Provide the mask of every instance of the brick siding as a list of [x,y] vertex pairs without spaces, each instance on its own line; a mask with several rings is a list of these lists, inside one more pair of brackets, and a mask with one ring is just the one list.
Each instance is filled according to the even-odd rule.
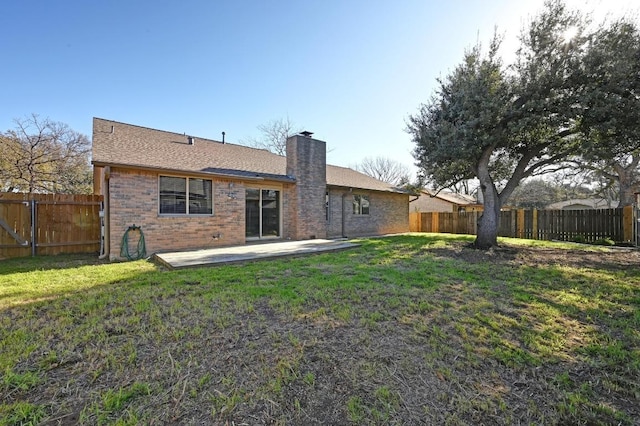
[[[112,168],[109,181],[110,227],[109,232],[111,260],[120,259],[121,240],[128,227],[133,225],[140,226],[144,234],[148,254],[165,251],[220,247],[245,244],[245,188],[261,186],[232,180],[213,179],[213,198],[214,214],[210,216],[166,216],[158,214],[158,173]],[[297,199],[300,187],[289,184],[282,187],[282,239],[332,238],[345,236],[349,237],[409,232],[408,195],[356,190],[350,193],[348,188],[330,188],[329,193],[329,218],[327,222],[324,203],[326,186],[317,194],[313,204],[313,212],[298,212],[299,204]],[[368,195],[370,203],[370,215],[354,215],[352,209],[353,194]],[[343,236],[342,199],[344,194],[344,232]],[[298,226],[302,221],[306,226]]]
[[[329,192],[329,209],[328,236],[332,238],[344,236],[349,237],[409,232],[408,203],[408,195],[403,194],[356,190],[351,191],[347,188],[331,188]],[[370,213],[366,215],[353,215],[353,198],[354,194],[368,195],[370,204]]]
[[326,169],[326,144],[322,141],[300,135],[294,135],[287,140],[287,175],[295,177],[296,181],[295,187],[290,193],[290,204],[288,213],[292,218],[289,231],[291,239],[298,240],[314,238],[327,238],[327,226],[325,215]]
[[[237,245],[245,244],[245,185],[239,181],[213,179],[213,204],[214,214],[210,216],[161,216],[158,212],[158,173],[112,168],[109,181],[110,227],[109,231],[110,245],[110,256],[111,260],[120,258],[121,239],[128,227],[133,225],[140,226],[144,234],[148,254],[165,251]],[[228,185],[233,181],[233,186]]]

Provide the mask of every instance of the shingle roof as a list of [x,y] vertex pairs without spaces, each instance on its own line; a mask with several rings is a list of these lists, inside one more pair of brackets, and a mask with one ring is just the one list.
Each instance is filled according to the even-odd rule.
[[[164,131],[97,118],[93,118],[93,139],[92,162],[97,165],[114,165],[181,172],[213,174],[252,179],[258,178],[285,181],[295,181],[292,177],[286,175],[286,158],[263,149],[254,148],[197,137],[191,146],[188,141],[188,135]],[[388,184],[348,168],[327,165],[327,185],[392,192],[405,192]]]
[[338,166],[327,165],[327,184],[333,186],[337,186],[349,188],[358,188],[382,191],[391,192],[407,192],[389,184],[381,181],[359,172],[352,169]]

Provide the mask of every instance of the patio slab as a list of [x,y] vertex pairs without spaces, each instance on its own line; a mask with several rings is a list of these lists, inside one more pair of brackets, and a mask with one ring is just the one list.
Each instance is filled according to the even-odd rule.
[[171,269],[206,266],[217,266],[235,263],[272,258],[299,256],[318,253],[343,250],[360,246],[360,245],[343,240],[315,239],[311,240],[250,244],[240,246],[176,252],[158,253],[153,256],[155,261]]

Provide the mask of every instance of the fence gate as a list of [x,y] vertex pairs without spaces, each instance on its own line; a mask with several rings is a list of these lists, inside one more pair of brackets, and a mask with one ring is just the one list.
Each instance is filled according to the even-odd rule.
[[27,256],[32,254],[32,214],[31,201],[0,198],[0,258]]
[[0,193],[0,259],[15,257],[42,255],[53,255],[63,253],[91,253],[100,251],[101,235],[101,224],[100,213],[103,196],[89,195],[38,194]]

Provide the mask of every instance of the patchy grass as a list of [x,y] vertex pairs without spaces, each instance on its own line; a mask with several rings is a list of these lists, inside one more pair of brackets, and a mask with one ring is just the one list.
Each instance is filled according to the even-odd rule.
[[501,248],[482,253],[466,247],[472,237],[428,234],[361,240],[359,249],[311,257],[169,272],[145,261],[107,264],[80,255],[0,261],[0,424],[111,424],[170,423],[189,424],[224,423],[315,424],[634,424],[640,416],[640,256],[636,251],[505,239]]

